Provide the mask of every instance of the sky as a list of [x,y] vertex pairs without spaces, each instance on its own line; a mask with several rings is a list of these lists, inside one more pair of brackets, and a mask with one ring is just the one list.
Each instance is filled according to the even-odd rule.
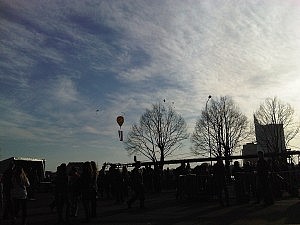
[[[139,121],[140,117],[152,104],[165,101],[173,106],[175,110],[183,116],[187,123],[189,132],[193,131],[196,121],[205,105],[209,94],[214,98],[227,95],[231,96],[242,112],[252,121],[254,113],[266,97],[276,97],[294,107],[296,120],[300,119],[300,22],[300,0],[183,0],[118,0],[71,0],[67,1],[53,0],[0,0],[0,160],[12,157],[30,157],[46,159],[46,168],[53,171],[60,163],[74,161],[95,161],[100,165],[104,162],[133,162],[133,157],[128,155],[124,148],[124,143],[119,141],[116,117],[123,114],[125,121],[122,127],[125,137],[131,126]],[[169,159],[194,157],[190,152],[187,142],[182,150]],[[294,149],[300,149],[300,139],[298,136],[292,144]]]

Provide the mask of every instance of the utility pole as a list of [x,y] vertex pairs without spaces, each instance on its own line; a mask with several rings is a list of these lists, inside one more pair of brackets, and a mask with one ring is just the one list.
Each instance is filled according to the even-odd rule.
[[207,127],[208,135],[208,140],[209,150],[210,164],[212,167],[212,161],[211,156],[212,158],[212,153],[210,139],[210,129],[209,122],[210,120],[208,111],[207,107],[208,103],[212,96],[210,95],[209,95],[207,100],[206,103],[206,107],[207,119],[207,123],[208,129]]

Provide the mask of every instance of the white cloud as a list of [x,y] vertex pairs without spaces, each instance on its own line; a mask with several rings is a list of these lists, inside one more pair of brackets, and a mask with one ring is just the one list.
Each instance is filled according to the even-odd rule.
[[53,90],[52,90],[54,95],[55,95],[56,100],[61,101],[59,102],[66,103],[73,102],[77,101],[77,100],[79,96],[76,87],[74,83],[71,79],[64,76],[63,77],[59,77],[56,82]]
[[89,126],[85,126],[84,128],[83,126],[83,131],[88,133],[95,134],[99,134],[100,132],[96,129],[93,127]]
[[[110,145],[106,139],[114,140],[118,128],[115,121],[116,116],[125,112],[125,123],[123,128],[126,132],[132,123],[137,122],[141,113],[153,103],[165,99],[169,102],[174,102],[174,106],[187,120],[190,129],[205,103],[209,94],[215,97],[222,95],[231,95],[244,112],[252,119],[251,114],[265,98],[275,95],[294,106],[296,111],[300,112],[299,97],[300,47],[300,5],[295,1],[266,0],[262,1],[232,0],[205,1],[72,1],[64,2],[52,0],[47,2],[33,1],[11,1],[5,0],[3,4],[5,12],[1,18],[1,60],[0,69],[6,72],[0,74],[0,84],[13,84],[11,90],[1,89],[1,102],[6,99],[4,104],[18,112],[11,115],[6,110],[4,118],[9,122],[0,124],[2,130],[12,125],[15,129],[10,133],[33,138],[38,137],[51,143],[51,139],[72,146],[88,146],[93,149],[102,142],[110,149],[114,149],[114,143]],[[95,115],[95,109],[100,104],[104,105],[101,115]],[[29,133],[22,133],[20,126],[26,124]],[[105,86],[101,84],[109,78],[113,81]],[[20,115],[27,115],[27,122],[22,121]],[[96,77],[98,82],[83,82]],[[100,138],[92,143],[91,139]],[[88,89],[94,89],[92,95]],[[44,63],[48,67],[43,70]]]

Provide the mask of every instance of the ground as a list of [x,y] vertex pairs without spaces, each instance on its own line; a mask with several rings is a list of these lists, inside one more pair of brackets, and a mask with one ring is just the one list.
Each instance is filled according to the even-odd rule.
[[[251,202],[246,204],[236,204],[233,198],[229,207],[221,207],[216,200],[210,199],[206,200],[198,197],[186,198],[180,200],[176,200],[174,191],[163,191],[162,193],[156,194],[151,194],[147,195],[146,205],[146,209],[140,209],[137,202],[133,205],[131,209],[127,209],[127,204],[114,204],[113,200],[107,200],[99,199],[97,210],[98,216],[92,220],[89,224],[114,225],[249,225],[253,225],[300,224],[300,202],[298,198],[286,197],[280,200],[275,201],[275,205],[265,206],[262,204],[255,204]],[[36,200],[28,201],[28,225],[48,225],[57,224],[57,216],[56,212],[51,212],[49,205],[53,197],[50,193],[35,194]],[[84,216],[83,210],[81,206],[79,216],[71,219],[71,224],[82,224]],[[11,224],[9,220],[1,221],[0,222],[1,225]]]

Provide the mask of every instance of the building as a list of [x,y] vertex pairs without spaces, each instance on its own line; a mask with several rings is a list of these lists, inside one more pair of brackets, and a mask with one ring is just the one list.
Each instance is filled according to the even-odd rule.
[[[248,143],[244,145],[243,144],[242,155],[242,156],[255,155],[257,155],[258,150],[257,147],[258,147],[257,144],[253,143]],[[244,166],[247,161],[249,161],[253,165],[255,165],[257,161],[257,158],[250,158],[248,159],[243,159],[243,164]]]
[[263,125],[259,123],[255,116],[254,117],[255,131],[256,139],[258,146],[258,151],[262,151],[265,153],[281,153],[286,151],[286,147],[285,140],[283,124],[267,124]]
[[[282,153],[286,151],[285,139],[284,132],[283,124],[269,124],[263,125],[259,123],[255,116],[254,117],[255,131],[256,139],[256,143],[248,143],[245,145],[243,145],[242,154],[243,156],[252,155],[256,155],[258,151],[261,151],[265,153]],[[243,165],[246,161],[250,161],[252,163],[256,163],[257,159],[253,158],[249,159],[247,159],[243,160]]]

